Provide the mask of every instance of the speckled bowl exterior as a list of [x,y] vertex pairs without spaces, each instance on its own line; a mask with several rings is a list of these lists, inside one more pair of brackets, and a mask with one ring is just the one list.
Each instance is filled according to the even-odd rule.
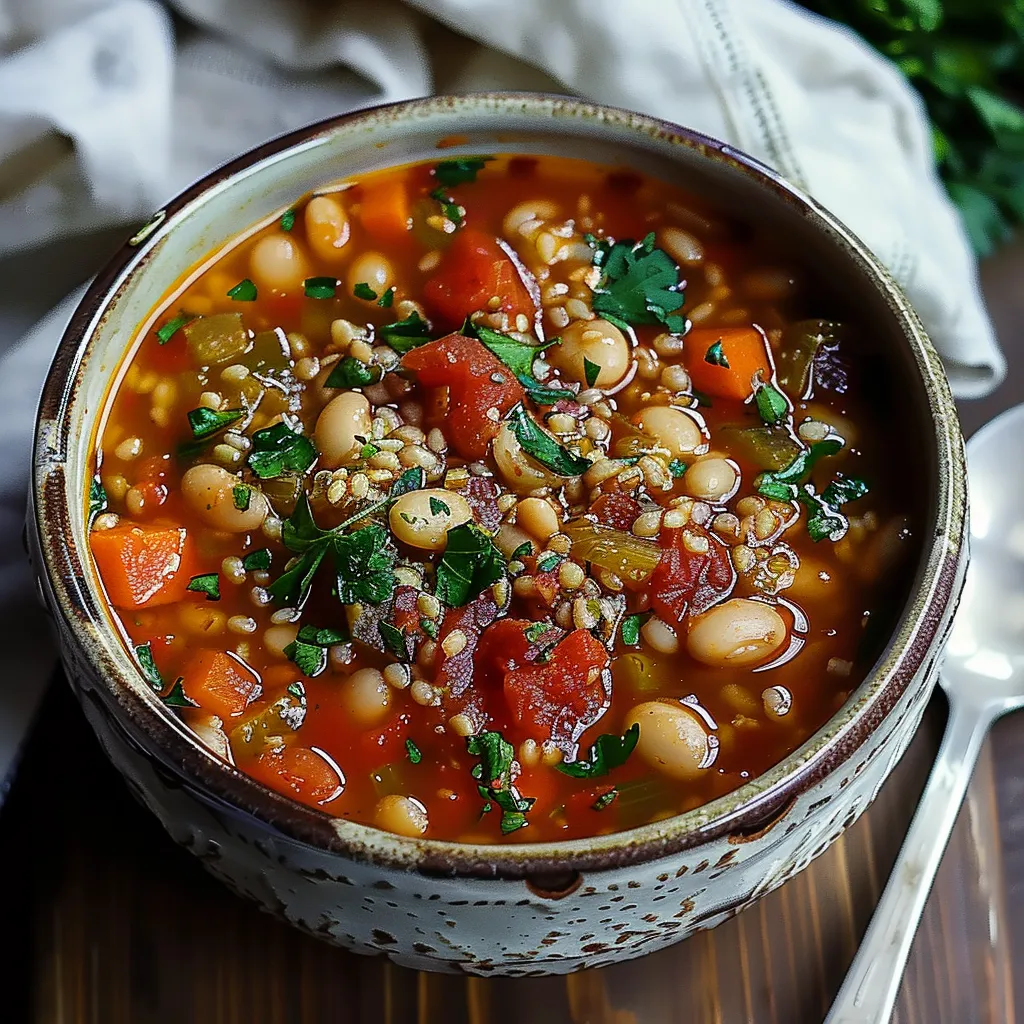
[[[37,424],[28,537],[42,598],[53,613],[67,674],[106,752],[168,832],[232,888],[310,933],[362,953],[381,953],[410,968],[507,975],[557,973],[603,965],[666,946],[735,914],[806,866],[867,808],[914,734],[935,679],[936,664],[962,585],[966,562],[964,449],[943,369],[909,304],[878,262],[846,228],[764,166],[722,144],[664,122],[557,96],[490,94],[425,100],[345,116],[281,138],[221,168],[174,200],[130,240],[91,286],[64,335],[44,390]],[[906,412],[921,440],[915,451],[929,485],[929,523],[912,593],[888,646],[867,678],[826,725],[776,768],[702,808],[628,832],[561,843],[485,846],[403,838],[318,813],[271,792],[212,755],[154,695],[128,655],[96,584],[87,545],[86,496],[96,421],[136,329],[171,282],[211,250],[323,182],[379,167],[436,156],[442,139],[445,156],[486,152],[551,153],[634,167],[726,201],[739,216],[773,226],[843,286],[869,328],[885,338],[905,384]]]

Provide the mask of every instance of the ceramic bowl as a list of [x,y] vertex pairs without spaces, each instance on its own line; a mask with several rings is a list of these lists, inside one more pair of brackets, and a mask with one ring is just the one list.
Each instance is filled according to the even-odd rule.
[[[235,160],[185,191],[131,238],[91,286],[63,336],[45,387],[36,432],[28,538],[42,596],[54,615],[68,677],[108,755],[167,831],[232,888],[314,935],[362,953],[381,953],[408,967],[487,974],[561,973],[610,963],[663,947],[733,915],[802,869],[864,811],[907,746],[934,682],[936,663],[962,584],[965,567],[965,469],[957,418],[941,365],[909,304],[877,260],[841,223],[758,162],[718,142],[664,122],[571,99],[535,95],[490,94],[425,100],[343,116],[288,135]],[[98,589],[88,553],[85,510],[90,451],[98,415],[135,331],[171,282],[211,250],[325,181],[389,165],[435,157],[442,139],[445,156],[493,151],[556,154],[629,165],[718,198],[744,219],[770,226],[841,286],[867,328],[882,340],[901,393],[905,446],[921,464],[928,491],[928,522],[916,578],[894,633],[872,671],[830,721],[781,764],[728,795],[688,813],[624,833],[550,844],[478,846],[405,838],[327,816],[272,793],[211,754],[157,699],[127,654]]]

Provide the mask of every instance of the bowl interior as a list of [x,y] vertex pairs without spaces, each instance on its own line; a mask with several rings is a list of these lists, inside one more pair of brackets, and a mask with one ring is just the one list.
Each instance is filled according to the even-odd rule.
[[149,235],[124,247],[92,287],[67,331],[46,387],[38,425],[35,480],[37,513],[50,582],[64,615],[88,659],[109,680],[110,694],[171,764],[185,762],[210,790],[307,840],[413,863],[430,843],[445,848],[449,863],[456,844],[385,836],[368,827],[327,818],[273,794],[213,758],[157,699],[136,670],[98,593],[87,552],[86,507],[91,452],[106,398],[125,367],[133,337],[152,317],[168,286],[241,231],[278,215],[305,192],[362,172],[411,161],[492,152],[560,155],[633,168],[681,186],[772,235],[781,251],[811,266],[855,314],[869,340],[864,358],[876,359],[883,404],[898,401],[902,456],[914,459],[925,484],[922,500],[927,531],[917,574],[898,627],[867,679],[830,722],[781,765],[732,793],[677,818],[598,840],[502,847],[462,847],[455,858],[517,864],[541,855],[563,864],[565,858],[637,847],[689,844],[711,826],[726,828],[786,798],[785,787],[825,764],[830,752],[901,673],[905,687],[915,665],[907,656],[922,628],[937,632],[937,622],[922,625],[921,612],[936,588],[937,570],[962,532],[963,500],[959,434],[939,362],[898,290],[853,235],[766,170],[718,143],[639,116],[550,97],[486,96],[428,100],[354,115],[277,140],[219,170],[172,202]]

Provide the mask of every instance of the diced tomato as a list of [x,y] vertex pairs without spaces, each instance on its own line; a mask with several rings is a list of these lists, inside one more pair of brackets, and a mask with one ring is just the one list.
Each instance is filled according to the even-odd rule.
[[[756,379],[765,382],[771,380],[772,366],[765,337],[757,327],[738,327],[725,329],[695,328],[686,335],[684,343],[684,364],[689,374],[694,389],[715,397],[744,401],[753,393]],[[708,361],[708,353],[716,345],[720,346],[719,362]]]
[[268,787],[311,807],[320,808],[342,794],[343,782],[335,768],[318,752],[310,748],[285,746],[276,750],[263,752],[247,766],[248,774]]
[[495,532],[501,524],[502,514],[497,503],[501,490],[495,480],[489,477],[471,476],[462,491],[473,512],[475,520],[487,529]]
[[[381,766],[401,759],[406,756],[405,740],[409,735],[413,719],[408,713],[404,712],[393,717],[382,727],[362,732],[358,738],[358,746],[362,753],[366,763],[375,769]],[[425,716],[421,715],[416,724],[422,728]]]
[[418,609],[419,589],[406,585],[402,585],[396,588],[390,616],[390,622],[407,637],[413,637],[414,650],[427,637],[421,625],[422,614]]
[[195,568],[195,559],[192,544],[185,527],[156,528],[125,524],[109,530],[93,530],[90,534],[90,547],[109,599],[116,608],[129,609],[158,606],[177,602],[185,596],[190,578]]
[[402,358],[402,367],[416,372],[419,383],[426,387],[447,387],[449,394],[447,421],[449,441],[457,454],[467,459],[480,459],[486,455],[488,444],[498,432],[502,416],[526,395],[523,388],[509,369],[478,341],[455,333],[412,350]]
[[[498,609],[489,588],[463,607],[449,609],[446,613],[439,633],[438,662],[436,681],[437,685],[447,689],[452,698],[459,699],[468,690],[474,679],[474,655],[482,632],[495,621]],[[456,629],[461,630],[467,642],[456,654],[450,656],[444,653],[444,640]]]
[[513,323],[519,314],[525,315],[532,327],[535,314],[535,306],[515,264],[492,235],[469,228],[463,228],[457,232],[435,276],[426,282],[423,288],[423,299],[429,313],[442,329],[454,330],[471,314],[478,311],[506,312]]
[[260,682],[254,671],[239,658],[220,650],[199,650],[188,663],[183,672],[183,687],[185,694],[206,710],[225,720],[241,714],[249,702],[257,696],[260,690]]
[[525,665],[507,674],[504,685],[505,698],[514,718],[527,735],[539,741],[551,739],[563,747],[572,747],[581,733],[598,719],[607,705],[608,697],[603,676],[608,663],[608,654],[603,645],[587,630],[577,629],[562,640],[552,651],[548,660]]
[[590,506],[589,512],[594,515],[599,523],[623,531],[628,532],[642,511],[642,507],[636,499],[629,495],[619,492],[604,493]]
[[[683,529],[663,529],[659,538],[663,553],[648,585],[651,606],[665,622],[680,623],[689,614],[700,614],[730,591],[736,578],[727,547],[713,535],[694,526]],[[690,551],[683,542],[686,531],[706,538],[709,546],[707,552],[702,553]]]

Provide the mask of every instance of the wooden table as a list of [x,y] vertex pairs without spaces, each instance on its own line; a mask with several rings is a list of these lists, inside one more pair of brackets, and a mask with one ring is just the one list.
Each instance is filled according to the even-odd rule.
[[[211,879],[191,856],[174,846],[151,816],[134,803],[117,773],[107,764],[64,682],[54,682],[0,819],[0,876],[5,884],[7,951],[0,959],[0,1021],[42,1024],[309,1024],[359,1022],[438,1024],[525,1022],[532,1024],[707,1024],[820,1022],[842,979],[904,835],[941,734],[945,713],[942,697],[936,697],[915,740],[868,813],[809,869],[732,921],[662,952],[616,967],[563,978],[507,981],[416,974],[380,959],[357,957],[326,946],[264,916]],[[1015,999],[1024,999],[1024,937],[1024,719],[999,722],[985,749],[911,955],[897,1014],[900,1024],[1012,1024]],[[1014,371],[994,398],[962,408],[967,431],[1024,396],[1024,299],[1015,284],[1024,272],[1024,243],[1006,251],[985,266],[986,293]]]

